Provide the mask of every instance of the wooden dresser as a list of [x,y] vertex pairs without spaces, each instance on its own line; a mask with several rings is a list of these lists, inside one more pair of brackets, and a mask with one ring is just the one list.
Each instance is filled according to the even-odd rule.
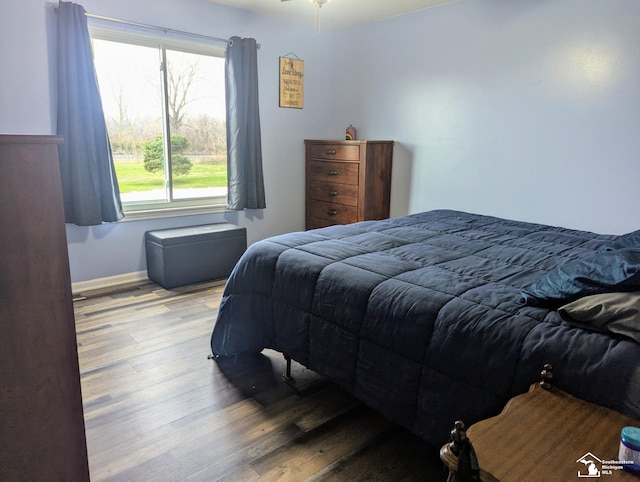
[[393,141],[356,140],[352,141],[332,140],[305,140],[306,154],[306,230],[338,224],[346,224],[360,221],[382,219],[389,217]]
[[78,481],[89,480],[88,464],[67,244],[57,149],[62,138],[54,136],[0,135],[0,426],[0,480],[53,480]]

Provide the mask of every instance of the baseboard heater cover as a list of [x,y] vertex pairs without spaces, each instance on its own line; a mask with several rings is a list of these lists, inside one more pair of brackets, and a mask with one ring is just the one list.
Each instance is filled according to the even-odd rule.
[[167,289],[185,285],[228,277],[237,262],[247,248],[246,228],[227,223],[210,224],[150,231],[145,233],[145,244],[148,278]]

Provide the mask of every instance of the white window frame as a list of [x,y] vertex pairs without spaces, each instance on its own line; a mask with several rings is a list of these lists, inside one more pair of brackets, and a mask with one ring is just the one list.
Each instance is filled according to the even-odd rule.
[[[161,49],[164,57],[165,49],[181,51],[188,53],[224,58],[226,44],[214,38],[189,34],[182,32],[119,22],[97,18],[88,18],[88,26],[91,39],[96,39]],[[192,199],[183,199],[167,201],[128,202],[122,204],[126,217],[121,221],[128,221],[151,218],[170,217],[182,215],[205,214],[223,212],[227,210],[227,196],[220,196]],[[163,93],[163,102],[166,102],[166,94]]]

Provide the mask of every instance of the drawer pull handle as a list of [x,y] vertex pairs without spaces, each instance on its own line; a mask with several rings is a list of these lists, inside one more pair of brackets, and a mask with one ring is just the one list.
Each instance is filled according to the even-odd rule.
[[339,193],[336,191],[329,191],[328,194],[331,198],[332,197],[338,196]]
[[336,150],[327,150],[326,149],[325,154],[330,155],[334,155],[336,154]]
[[334,176],[338,175],[338,171],[334,169],[332,169],[328,171],[328,175],[333,176]]
[[338,211],[333,209],[329,209],[328,211],[327,209],[327,214],[330,216],[336,216],[338,213]]

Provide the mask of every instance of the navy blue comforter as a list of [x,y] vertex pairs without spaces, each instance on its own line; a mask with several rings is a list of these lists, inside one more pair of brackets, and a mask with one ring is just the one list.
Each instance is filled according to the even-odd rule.
[[522,289],[562,263],[590,255],[612,242],[612,236],[444,210],[379,221],[364,222],[278,236],[253,244],[239,261],[227,283],[210,343],[215,354],[229,355],[271,348],[286,354],[343,387],[370,406],[437,446],[445,441],[455,420],[460,419],[469,424],[499,413],[509,399],[537,381],[543,363],[552,363],[558,387],[584,399],[608,406],[640,419],[640,344],[630,340],[577,328],[562,321],[556,310],[523,304]]

